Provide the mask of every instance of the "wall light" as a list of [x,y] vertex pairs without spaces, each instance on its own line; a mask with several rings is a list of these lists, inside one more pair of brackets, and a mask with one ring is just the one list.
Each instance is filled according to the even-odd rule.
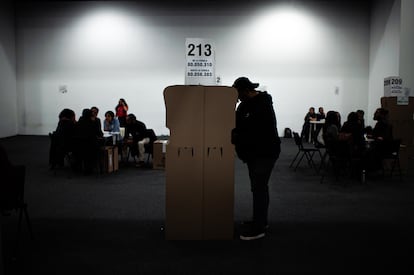
[[268,7],[262,10],[255,15],[249,25],[251,40],[259,54],[277,56],[278,59],[283,58],[301,57],[306,56],[315,45],[316,31],[315,22],[310,13],[295,6],[282,6],[278,6]]
[[75,34],[71,37],[75,40],[74,45],[78,52],[88,57],[88,58],[115,55],[124,55],[137,45],[138,33],[137,23],[133,20],[127,11],[110,7],[88,10],[88,11],[81,19],[77,21],[74,28]]

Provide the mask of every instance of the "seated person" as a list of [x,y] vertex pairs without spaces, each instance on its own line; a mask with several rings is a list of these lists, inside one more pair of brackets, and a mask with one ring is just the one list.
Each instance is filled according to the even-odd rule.
[[388,110],[383,108],[379,108],[375,111],[373,119],[377,121],[372,131],[372,134],[366,136],[375,140],[371,143],[370,148],[368,154],[368,160],[371,164],[371,168],[378,169],[382,167],[382,160],[384,156],[388,154],[391,149],[391,144],[393,139],[392,128],[391,124],[388,121]]
[[348,114],[347,120],[342,126],[340,132],[344,138],[344,140],[347,140],[349,144],[352,156],[361,156],[365,148],[365,144],[364,131],[361,124],[360,124],[358,115],[355,111]]
[[331,151],[331,153],[335,150],[336,142],[337,144],[339,138],[338,119],[337,112],[333,111],[328,111],[327,115],[326,116],[325,124],[323,126],[323,133],[324,143],[328,151]]
[[115,118],[115,116],[114,112],[110,111],[107,111],[105,114],[104,127],[104,131],[115,132],[120,132],[120,124],[117,118]]
[[[104,126],[104,131],[121,133],[120,132],[120,124],[118,120],[115,116],[114,112],[110,111],[107,111],[105,114],[105,119],[103,124]],[[116,134],[116,136],[115,137],[118,142],[120,139],[120,134]],[[109,143],[110,143],[114,142],[111,136],[111,140],[106,141]]]
[[97,129],[95,122],[92,118],[92,111],[89,109],[84,109],[80,118],[78,122],[75,127],[74,134],[74,150],[75,164],[74,168],[77,170],[81,170],[83,169],[86,174],[90,173],[97,162],[98,151],[100,146],[103,145],[102,132]]
[[[302,129],[301,136],[305,138],[306,141],[309,140],[310,126],[310,121],[316,121],[317,119],[317,118],[314,107],[310,107],[308,112],[305,116],[304,119],[304,123]],[[313,135],[313,133],[310,134],[312,135],[311,138]]]
[[76,121],[76,117],[74,111],[70,109],[65,108],[60,112],[59,117],[59,121],[56,130],[52,133],[51,138],[52,138],[51,143],[49,155],[49,163],[52,169],[57,165],[63,166],[64,162],[64,158],[67,153],[72,152],[73,148],[73,138],[75,125]]
[[[94,107],[91,107],[92,115],[92,121],[94,121],[96,126],[98,130],[98,131],[102,131],[102,126],[100,118],[98,116],[99,110],[96,106],[92,106]],[[102,134],[103,136],[103,133]]]
[[127,117],[125,131],[125,139],[128,139],[131,134],[133,141],[131,148],[131,153],[133,156],[138,155],[139,161],[137,166],[141,166],[144,164],[145,144],[148,144],[150,142],[150,138],[148,137],[146,125],[142,122],[136,119],[136,116],[133,114],[129,114]]
[[317,112],[316,117],[318,121],[321,120],[325,119],[326,117],[325,112],[324,114],[324,109],[323,107],[319,107],[318,110],[318,114]]

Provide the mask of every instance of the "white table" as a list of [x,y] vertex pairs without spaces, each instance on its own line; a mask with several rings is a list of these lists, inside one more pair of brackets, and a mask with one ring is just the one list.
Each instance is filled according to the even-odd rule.
[[104,135],[103,136],[104,138],[108,138],[112,137],[113,141],[113,145],[115,145],[118,140],[119,142],[120,138],[120,132],[112,132],[104,131]]
[[322,120],[313,120],[309,121],[310,123],[309,131],[309,135],[308,142],[311,143],[312,143],[313,139],[312,141],[312,132],[315,132],[316,130],[317,125],[325,124],[325,119],[320,119]]

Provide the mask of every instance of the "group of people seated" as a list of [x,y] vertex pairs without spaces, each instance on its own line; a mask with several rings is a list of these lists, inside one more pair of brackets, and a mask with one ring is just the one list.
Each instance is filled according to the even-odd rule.
[[368,170],[376,170],[382,168],[382,159],[388,154],[391,149],[391,143],[393,139],[392,131],[392,127],[388,120],[388,110],[379,107],[375,112],[373,118],[376,122],[374,128],[370,127],[365,127],[364,116],[364,112],[361,110],[349,113],[345,122],[341,126],[341,119],[339,113],[335,111],[331,111],[327,112],[323,128],[322,141],[329,154],[345,158],[357,158],[361,160],[362,165],[361,169]]
[[[51,138],[51,144],[49,156],[49,160],[51,168],[64,165],[64,158],[69,155],[71,156],[71,166],[76,171],[82,171],[86,174],[91,173],[97,164],[99,153],[101,148],[106,145],[114,145],[112,140],[117,140],[116,145],[119,146],[121,153],[126,145],[129,148],[133,157],[138,156],[138,161],[135,165],[140,166],[144,163],[145,147],[150,141],[150,133],[143,122],[137,120],[135,114],[127,114],[125,117],[125,124],[121,125],[120,121],[113,111],[106,111],[103,124],[98,116],[99,110],[96,106],[87,109],[83,109],[81,117],[77,121],[74,110],[68,109],[63,109],[59,115],[59,121],[55,131],[50,134]],[[121,127],[126,129],[123,137],[121,137]],[[104,131],[109,133],[104,136]],[[117,139],[112,139],[114,134]]]

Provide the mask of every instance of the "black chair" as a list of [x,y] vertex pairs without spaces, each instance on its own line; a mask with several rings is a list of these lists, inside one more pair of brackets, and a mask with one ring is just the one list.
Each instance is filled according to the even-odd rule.
[[25,172],[26,172],[25,166],[21,165],[13,165],[9,162],[6,154],[4,149],[0,147],[1,155],[1,161],[2,175],[3,179],[0,185],[0,208],[2,216],[10,216],[14,209],[17,211],[19,216],[18,219],[18,223],[16,241],[16,254],[18,250],[21,232],[23,215],[24,214],[29,231],[31,239],[34,239],[32,228],[28,213],[28,206],[24,199]]
[[[326,144],[326,153],[323,157],[324,167],[320,166],[322,170],[320,183],[323,183],[325,177],[328,170],[332,167],[334,178],[335,176],[335,181],[339,181],[340,176],[351,179],[357,177],[363,182],[366,180],[361,178],[365,176],[365,170],[361,156],[355,155],[352,154],[352,144],[347,140],[337,140],[337,141]],[[344,181],[344,185],[347,183]]]
[[390,161],[391,167],[390,176],[391,178],[396,167],[398,170],[400,180],[402,181],[402,174],[400,164],[400,156],[401,140],[399,139],[393,139],[388,146],[389,149],[383,157],[382,166],[383,175],[385,176],[386,167],[385,163],[387,162],[385,161]]
[[295,171],[305,156],[308,163],[308,165],[312,168],[314,168],[317,173],[319,172],[313,160],[314,154],[317,152],[322,160],[322,155],[319,148],[316,148],[313,144],[312,147],[305,147],[303,144],[302,139],[297,132],[293,132],[294,141],[298,148],[298,151],[296,155],[292,161],[289,167],[292,167],[300,155],[299,159],[296,163],[294,170]]

